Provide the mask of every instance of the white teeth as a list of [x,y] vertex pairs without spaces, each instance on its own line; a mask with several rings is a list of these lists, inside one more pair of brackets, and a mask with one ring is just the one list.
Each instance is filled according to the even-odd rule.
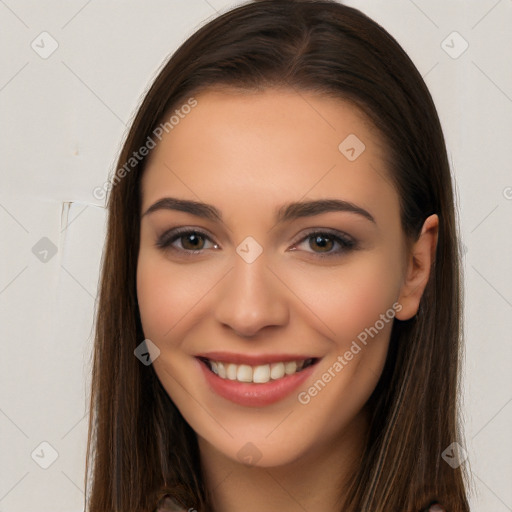
[[251,366],[247,365],[239,365],[237,371],[237,380],[243,382],[252,382],[253,378],[253,370]]
[[275,380],[276,379],[282,378],[285,374],[285,367],[284,363],[280,362],[278,363],[272,363],[270,366],[270,377]]
[[286,362],[284,366],[285,366],[285,373],[288,375],[295,373],[297,369],[297,363],[294,361],[290,361],[292,362]]
[[224,378],[226,378],[226,371],[223,363],[221,362],[217,362],[217,370],[219,377]]
[[226,370],[227,378],[231,380],[236,380],[237,378],[237,365],[230,363],[229,363],[226,368]]
[[262,365],[258,366],[253,369],[253,377],[252,379],[254,383],[265,383],[269,381],[270,379],[270,367],[267,363],[267,365]]
[[231,363],[226,363],[208,360],[212,372],[216,374],[223,379],[236,380],[240,382],[251,383],[265,383],[271,380],[276,380],[295,373],[303,369],[306,362],[311,362],[311,360],[306,360],[282,362],[252,366],[244,364],[238,365]]

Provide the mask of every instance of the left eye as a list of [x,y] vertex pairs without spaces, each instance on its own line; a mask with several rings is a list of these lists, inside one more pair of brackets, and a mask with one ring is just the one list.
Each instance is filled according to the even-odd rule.
[[[329,232],[316,231],[318,232],[311,232],[301,239],[299,244],[297,244],[293,247],[299,246],[309,241],[309,247],[312,249],[319,248],[319,251],[305,251],[307,252],[311,252],[320,257],[335,256],[355,248],[356,244],[355,240],[350,237],[341,234],[336,234]],[[339,246],[337,250],[332,250],[336,244]]]

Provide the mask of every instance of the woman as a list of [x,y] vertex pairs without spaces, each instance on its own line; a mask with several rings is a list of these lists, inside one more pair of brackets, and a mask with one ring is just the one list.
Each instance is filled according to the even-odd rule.
[[334,2],[277,0],[248,3],[218,17],[192,35],[161,70],[141,105],[122,150],[108,201],[109,217],[97,315],[87,467],[92,471],[88,511],[190,510],[224,512],[239,510],[423,511],[428,510],[469,511],[461,465],[447,464],[441,454],[459,438],[457,395],[461,308],[459,257],[451,180],[443,135],[434,104],[421,76],[400,46],[386,31],[359,11]]

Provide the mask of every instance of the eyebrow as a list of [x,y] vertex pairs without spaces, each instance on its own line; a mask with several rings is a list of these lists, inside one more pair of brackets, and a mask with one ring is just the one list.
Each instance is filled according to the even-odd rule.
[[[276,223],[282,223],[304,217],[313,216],[329,212],[347,212],[359,215],[376,224],[374,217],[366,210],[350,202],[338,199],[321,199],[319,200],[293,202],[284,205],[277,210],[276,217]],[[159,200],[145,211],[142,217],[159,210],[172,210],[184,212],[213,221],[218,221],[223,222],[221,213],[217,208],[212,205],[201,202],[170,197],[166,197]]]

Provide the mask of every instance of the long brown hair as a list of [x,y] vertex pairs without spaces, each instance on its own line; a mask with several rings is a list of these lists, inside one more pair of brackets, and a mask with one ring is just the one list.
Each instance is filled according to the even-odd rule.
[[369,403],[373,415],[368,440],[361,464],[348,487],[343,511],[388,512],[392,510],[417,512],[438,501],[450,512],[468,512],[463,466],[452,469],[440,456],[451,443],[459,441],[458,406],[461,323],[461,292],[460,260],[451,177],[443,134],[433,100],[417,69],[398,43],[384,29],[358,10],[333,1],[291,0],[262,0],[240,6],[207,23],[185,41],[164,66],[143,99],[120,154],[117,169],[125,168],[125,173],[116,172],[108,198],[108,228],[102,263],[94,349],[86,473],[86,499],[89,512],[155,511],[158,500],[168,493],[185,507],[203,511],[211,510],[210,498],[203,482],[196,436],[165,391],[151,365],[145,366],[134,355],[134,350],[144,339],[137,302],[136,272],[139,243],[141,195],[140,182],[147,158],[125,165],[172,110],[203,89],[216,86],[255,91],[270,87],[287,87],[299,91],[312,91],[349,101],[364,112],[380,132],[388,150],[390,172],[400,198],[402,229],[410,242],[416,239],[427,216],[437,212],[440,222],[436,259],[415,319],[394,322],[385,369]]

